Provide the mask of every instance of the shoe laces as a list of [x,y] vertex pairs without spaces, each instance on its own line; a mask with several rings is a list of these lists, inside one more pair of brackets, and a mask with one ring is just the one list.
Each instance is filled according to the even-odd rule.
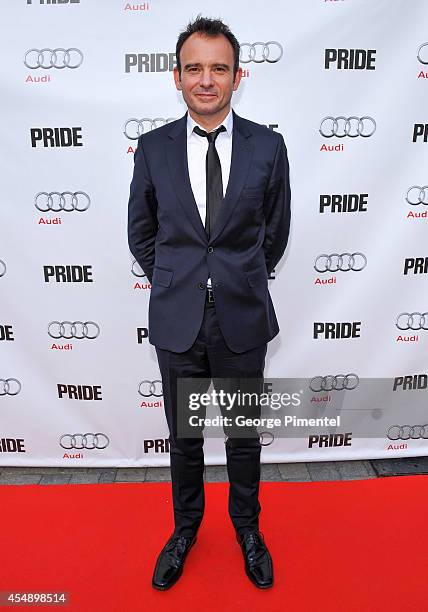
[[181,557],[185,552],[187,547],[191,539],[183,536],[173,536],[167,547],[167,552],[172,552],[175,558],[176,557],[179,561]]
[[[265,556],[264,538],[263,533],[255,531],[245,535],[243,540],[243,544],[246,550],[248,561],[251,567],[261,560]],[[257,548],[260,543],[262,547],[258,549]]]
[[255,531],[249,533],[244,536],[244,541],[248,543],[258,544],[260,543],[264,544],[264,535],[260,532]]

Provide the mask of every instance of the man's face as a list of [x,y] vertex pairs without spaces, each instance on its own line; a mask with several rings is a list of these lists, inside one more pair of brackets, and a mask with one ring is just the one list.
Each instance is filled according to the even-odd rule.
[[188,38],[183,45],[180,52],[181,68],[181,79],[177,68],[174,68],[174,78],[177,89],[182,91],[184,99],[188,107],[196,113],[202,115],[211,115],[221,112],[230,102],[233,92],[238,88],[241,78],[241,68],[237,73],[235,79],[233,75],[234,55],[232,46],[225,36],[221,35],[213,37],[206,36],[195,33]]

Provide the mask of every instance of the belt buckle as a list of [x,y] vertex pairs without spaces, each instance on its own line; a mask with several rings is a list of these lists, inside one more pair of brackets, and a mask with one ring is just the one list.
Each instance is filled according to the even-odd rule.
[[207,299],[208,303],[214,303],[214,297],[212,288],[208,287],[207,288]]

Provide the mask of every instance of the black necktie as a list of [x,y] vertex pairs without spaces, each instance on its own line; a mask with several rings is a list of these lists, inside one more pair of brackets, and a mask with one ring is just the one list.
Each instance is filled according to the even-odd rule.
[[211,132],[207,132],[195,125],[194,132],[199,135],[207,138],[209,144],[206,157],[206,207],[205,228],[209,238],[214,227],[216,218],[223,196],[222,173],[220,160],[215,145],[215,140],[220,132],[226,131],[225,127],[223,125]]

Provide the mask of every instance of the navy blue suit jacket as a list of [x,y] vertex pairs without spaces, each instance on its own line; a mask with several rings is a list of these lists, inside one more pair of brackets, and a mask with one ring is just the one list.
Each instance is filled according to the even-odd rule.
[[218,321],[227,345],[232,351],[239,353],[264,344],[278,334],[279,327],[268,288],[268,276],[284,253],[288,238],[290,222],[290,193],[287,151],[282,135],[261,125],[242,118],[233,111],[233,132],[231,164],[229,182],[210,239],[206,233],[192,192],[187,163],[187,113],[181,118],[140,136],[134,158],[134,169],[128,207],[128,240],[131,251],[152,285],[149,306],[149,342],[158,347],[180,353],[189,349],[195,341],[203,319],[207,278],[211,277]]

